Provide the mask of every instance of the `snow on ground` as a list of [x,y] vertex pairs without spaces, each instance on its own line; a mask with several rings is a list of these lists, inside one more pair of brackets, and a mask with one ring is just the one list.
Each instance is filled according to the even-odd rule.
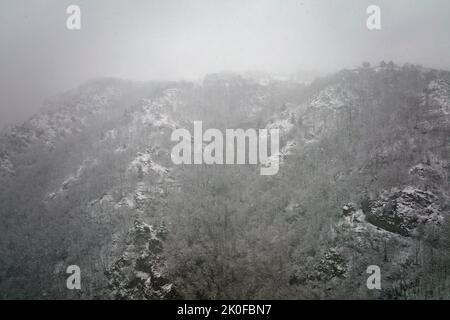
[[89,161],[84,161],[82,165],[78,167],[78,168],[75,173],[72,174],[67,177],[66,178],[61,184],[59,190],[48,193],[45,198],[44,202],[47,202],[54,199],[58,196],[64,194],[64,193],[69,191],[69,190],[73,185],[77,183],[87,166],[88,162]]
[[125,152],[127,149],[126,145],[122,145],[118,147],[114,150],[114,153],[117,154]]
[[280,152],[272,155],[264,162],[260,164],[264,167],[279,166],[283,164],[286,158],[291,154],[292,154],[292,150],[296,147],[297,143],[296,144],[295,140],[290,140],[281,148]]
[[14,175],[15,174],[14,167],[7,154],[2,154],[4,155],[0,155],[0,176]]
[[115,140],[117,137],[117,131],[116,129],[113,129],[106,131],[103,136],[101,140],[102,142],[106,141]]
[[22,150],[28,148],[34,142],[40,142],[45,144],[49,149],[53,148],[56,142],[61,140],[72,134],[80,132],[83,128],[88,117],[92,114],[99,114],[106,110],[110,103],[122,93],[112,86],[100,90],[94,86],[94,88],[86,87],[76,94],[76,91],[64,95],[60,98],[67,99],[62,102],[57,98],[48,105],[46,111],[37,114],[27,121],[22,125],[13,127],[5,136],[13,144]]
[[154,172],[160,175],[164,175],[168,173],[169,173],[169,169],[157,163],[152,160],[152,154],[150,150],[145,151],[147,152],[142,153],[138,153],[138,154],[137,158],[132,161],[129,167],[129,170],[133,170],[137,173],[141,170],[143,174],[149,174],[150,172]]
[[329,109],[333,109],[337,110],[349,105],[353,99],[352,100],[353,95],[351,95],[347,90],[343,90],[336,86],[329,86],[320,92],[310,103],[310,108],[317,109],[325,108]]
[[128,195],[124,197],[116,204],[115,203],[115,208],[117,209],[125,207],[132,208],[136,207],[135,206],[135,203],[134,198],[132,195]]
[[286,135],[294,126],[294,124],[291,118],[289,117],[290,118],[281,119],[275,120],[277,121],[272,122],[267,125],[267,129],[279,129],[280,133],[280,136]]
[[143,99],[141,102],[140,108],[132,114],[133,118],[133,122],[138,123],[154,126],[158,128],[164,128],[175,129],[177,126],[175,122],[169,117],[168,112],[172,111],[178,107],[180,103],[174,98],[175,94],[174,91],[170,91],[161,97],[154,99]]
[[438,80],[434,80],[429,83],[428,88],[428,97],[425,93],[422,97],[422,105],[425,106],[427,102],[427,97],[428,99],[428,106],[432,109],[429,111],[433,111],[437,113],[448,115],[450,114],[450,86],[445,80],[439,79]]

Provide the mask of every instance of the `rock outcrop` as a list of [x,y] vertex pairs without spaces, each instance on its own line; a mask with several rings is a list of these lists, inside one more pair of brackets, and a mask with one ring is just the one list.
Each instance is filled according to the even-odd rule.
[[129,233],[127,237],[125,250],[121,256],[105,273],[109,283],[108,287],[110,297],[114,299],[132,299],[136,300],[145,299],[173,299],[178,297],[173,285],[167,277],[166,270],[166,262],[162,255],[163,249],[163,243],[166,233],[164,228],[156,230],[150,225],[139,221],[135,221],[135,225]]
[[7,153],[2,151],[0,151],[0,176],[3,176],[14,175],[15,172],[14,171],[13,165],[10,160]]
[[405,236],[414,236],[418,233],[417,227],[433,224],[438,226],[442,220],[437,202],[437,198],[433,193],[408,186],[401,190],[395,189],[381,194],[380,198],[371,201],[369,211],[365,213],[367,216],[367,221],[374,225],[383,229],[389,231]]

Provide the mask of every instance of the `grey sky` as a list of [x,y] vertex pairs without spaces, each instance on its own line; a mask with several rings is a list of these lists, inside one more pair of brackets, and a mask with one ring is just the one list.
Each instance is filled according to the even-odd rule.
[[[393,60],[398,63],[409,62],[434,67],[450,69],[450,1],[446,0],[250,0],[134,0],[125,1],[102,0],[0,0],[0,126],[24,120],[38,109],[45,97],[70,88],[92,78],[110,76],[142,80],[159,79],[187,79],[198,78],[208,72],[258,70],[281,73],[288,73],[304,70],[331,71],[360,64],[361,61]],[[382,31],[368,31],[366,27],[366,7],[371,4],[380,5],[382,12]],[[66,29],[66,9],[69,4],[78,4],[82,11],[82,31],[70,31]]]

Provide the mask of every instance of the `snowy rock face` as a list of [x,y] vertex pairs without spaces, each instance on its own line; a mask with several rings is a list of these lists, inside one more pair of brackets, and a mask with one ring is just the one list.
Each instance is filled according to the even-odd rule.
[[386,230],[405,236],[412,236],[417,234],[419,226],[431,225],[439,225],[442,221],[442,217],[437,202],[437,197],[432,193],[411,187],[407,187],[402,190],[393,189],[389,192],[384,192],[379,199],[372,201],[370,205],[370,209],[367,213],[367,220],[374,225]]
[[29,147],[34,143],[41,142],[50,149],[54,148],[55,143],[73,134],[81,131],[84,127],[86,122],[92,115],[102,113],[114,101],[124,93],[119,83],[104,83],[100,82],[95,84],[83,86],[78,89],[68,93],[64,96],[49,102],[46,110],[36,115],[20,126],[16,126],[3,137],[12,150],[19,151],[23,151]]
[[[266,127],[270,129],[276,128],[280,130],[281,138],[287,141],[283,148],[287,154],[296,145],[301,146],[319,142],[325,136],[337,128],[342,127],[341,120],[350,118],[357,113],[357,96],[352,90],[336,85],[329,85],[311,97],[309,101],[299,105],[287,103],[280,115],[275,115],[275,120],[270,120]],[[291,136],[297,134],[296,140],[291,139]]]
[[440,163],[436,165],[432,165],[425,163],[421,163],[414,166],[409,170],[409,174],[423,181],[428,181],[434,184],[439,184],[443,182],[445,178],[445,171],[444,167],[447,165]]
[[151,172],[153,172],[160,175],[164,175],[169,173],[169,169],[153,161],[152,154],[156,152],[153,150],[147,150],[143,153],[139,153],[136,159],[130,164],[129,170],[134,170],[138,174],[148,174]]
[[180,103],[177,99],[176,91],[171,91],[165,92],[162,96],[153,100],[149,99],[143,99],[140,103],[139,109],[132,113],[133,123],[139,123],[145,125],[152,126],[159,129],[173,129],[177,127],[176,123],[172,120],[168,114],[168,112],[172,112],[178,108]]
[[131,299],[135,300],[146,299],[173,299],[178,296],[172,284],[167,278],[165,261],[162,256],[163,242],[165,235],[164,229],[156,230],[151,226],[143,222],[135,221],[135,225],[129,232],[126,243],[126,247],[122,255],[105,273],[109,282],[110,297],[114,299]]
[[417,125],[418,129],[425,133],[433,132],[441,130],[448,130],[450,123],[450,86],[448,82],[442,79],[431,80],[426,89],[426,92],[422,95],[421,108],[423,113],[421,116],[421,120]]
[[316,277],[321,280],[329,280],[336,277],[341,278],[345,277],[347,270],[347,263],[345,259],[342,255],[337,248],[331,248],[327,251],[326,251],[316,268]]
[[7,176],[14,175],[14,169],[13,165],[9,159],[9,158],[6,152],[0,152],[0,176]]

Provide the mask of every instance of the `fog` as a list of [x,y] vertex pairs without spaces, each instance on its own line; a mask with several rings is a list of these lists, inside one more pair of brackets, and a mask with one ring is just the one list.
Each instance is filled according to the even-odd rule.
[[[285,74],[303,71],[329,72],[357,65],[364,61],[377,62],[381,60],[416,63],[432,67],[450,69],[450,42],[448,34],[450,25],[450,2],[446,0],[425,1],[421,0],[348,0],[342,1],[320,0],[195,0],[123,1],[101,0],[1,0],[0,6],[0,126],[22,121],[37,111],[46,97],[71,88],[93,78],[108,76],[140,80],[163,79],[197,79],[210,72],[259,70]],[[366,7],[374,3],[381,7],[382,30],[370,32],[366,27]],[[66,28],[66,8],[71,4],[80,5],[82,17],[82,30],[71,31]]]

